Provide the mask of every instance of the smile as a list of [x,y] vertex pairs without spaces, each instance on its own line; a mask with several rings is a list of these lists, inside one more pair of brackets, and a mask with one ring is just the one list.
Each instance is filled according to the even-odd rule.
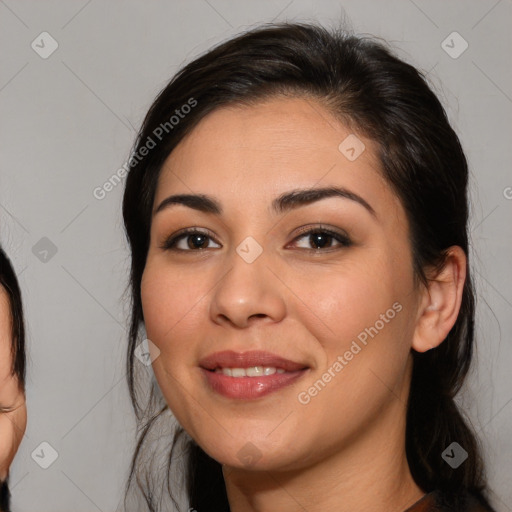
[[227,376],[234,377],[259,377],[265,375],[272,375],[276,373],[280,374],[285,373],[285,369],[267,366],[266,367],[260,366],[253,366],[255,367],[243,368],[216,368],[215,371],[217,373],[221,373]]
[[212,354],[202,359],[199,364],[206,383],[210,390],[227,398],[242,400],[249,400],[259,398],[282,389],[292,384],[304,375],[310,369],[307,365],[263,351],[252,351],[241,353],[230,351],[225,351]]

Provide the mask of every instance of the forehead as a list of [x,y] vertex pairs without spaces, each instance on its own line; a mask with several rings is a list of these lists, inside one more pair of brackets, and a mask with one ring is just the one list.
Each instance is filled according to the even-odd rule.
[[[307,98],[274,97],[250,106],[232,106],[220,108],[208,114],[176,147],[163,166],[155,199],[155,204],[171,193],[206,193],[217,196],[224,202],[234,203],[237,199],[244,204],[268,203],[271,198],[292,188],[336,185],[352,189],[370,202],[379,202],[382,208],[396,207],[396,198],[382,176],[377,143],[352,130],[335,118],[317,101]],[[347,154],[347,147],[355,150]]]

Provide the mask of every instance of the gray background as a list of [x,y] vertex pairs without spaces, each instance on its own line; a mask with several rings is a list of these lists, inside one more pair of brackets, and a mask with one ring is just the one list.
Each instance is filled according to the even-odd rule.
[[[511,0],[435,1],[335,1],[279,0],[269,1],[199,0],[164,2],[79,0],[75,1],[28,1],[0,0],[0,142],[0,215],[2,243],[14,262],[24,295],[28,328],[27,432],[10,474],[14,511],[51,512],[113,511],[119,502],[133,446],[134,425],[125,382],[124,359],[128,308],[122,298],[129,262],[120,215],[122,184],[100,201],[92,195],[126,160],[137,129],[154,96],[181,66],[212,45],[261,22],[281,20],[317,20],[329,26],[348,16],[356,32],[381,36],[391,41],[402,57],[426,71],[466,149],[472,171],[472,262],[478,293],[477,364],[462,398],[482,439],[497,511],[512,511],[512,407],[511,364],[512,301],[510,264],[512,207],[511,142],[512,109]],[[60,46],[45,60],[30,45],[44,30],[50,33]],[[470,46],[457,59],[447,54],[440,43],[456,30]],[[36,463],[52,453],[42,442],[48,442],[59,455],[47,470]],[[462,40],[453,40],[454,52],[461,49]]]

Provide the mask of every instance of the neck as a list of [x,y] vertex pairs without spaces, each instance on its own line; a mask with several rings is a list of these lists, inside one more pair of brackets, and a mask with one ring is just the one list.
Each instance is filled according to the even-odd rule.
[[[352,512],[359,509],[368,512],[380,512],[384,509],[403,512],[426,493],[416,485],[411,475],[405,452],[405,411],[402,402],[395,399],[372,427],[364,430],[342,448],[332,450],[330,457],[319,457],[319,461],[312,465],[291,471],[250,471],[246,469],[223,466],[223,473],[231,512],[295,512],[299,511],[318,512]],[[397,415],[403,419],[397,426]]]

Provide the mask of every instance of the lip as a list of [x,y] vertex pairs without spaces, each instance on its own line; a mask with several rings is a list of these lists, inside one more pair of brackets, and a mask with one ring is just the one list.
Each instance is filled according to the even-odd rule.
[[207,370],[214,370],[217,368],[246,368],[256,366],[264,366],[281,368],[288,372],[292,372],[306,368],[308,366],[264,351],[249,351],[241,353],[232,351],[223,351],[208,355],[199,362],[199,366]]
[[[211,354],[200,361],[199,365],[206,381],[212,390],[228,398],[244,400],[259,398],[282,389],[290,385],[305,374],[309,368],[307,365],[287,359],[271,353],[262,351],[251,351],[240,353],[232,351],[224,351]],[[246,368],[256,366],[283,368],[284,373],[277,373],[255,377],[232,377],[215,372],[215,368]]]

